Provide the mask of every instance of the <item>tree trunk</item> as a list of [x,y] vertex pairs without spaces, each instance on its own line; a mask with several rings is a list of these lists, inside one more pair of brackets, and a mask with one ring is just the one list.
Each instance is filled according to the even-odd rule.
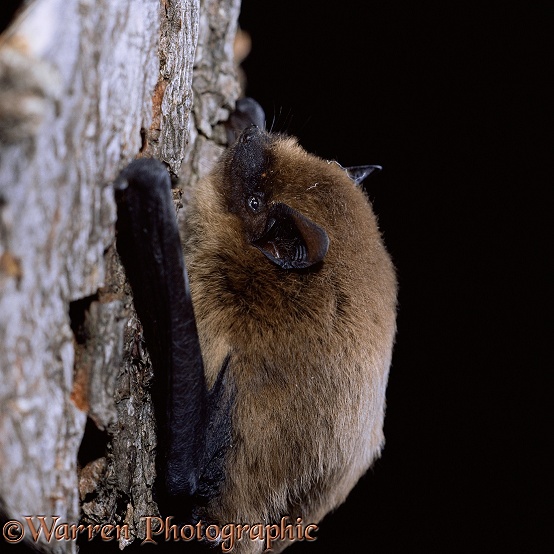
[[[158,513],[152,495],[156,434],[149,392],[152,371],[128,287],[114,247],[115,206],[111,184],[120,170],[136,156],[153,156],[166,162],[177,183],[173,194],[179,211],[191,188],[222,151],[225,140],[222,126],[239,93],[232,51],[241,0],[36,0],[29,2],[0,38],[0,369],[0,502],[9,516],[20,521],[24,515],[59,516],[57,523],[128,524],[129,536],[120,540],[121,547],[144,535],[141,517]],[[43,539],[44,549],[58,552],[76,552],[75,540]]]

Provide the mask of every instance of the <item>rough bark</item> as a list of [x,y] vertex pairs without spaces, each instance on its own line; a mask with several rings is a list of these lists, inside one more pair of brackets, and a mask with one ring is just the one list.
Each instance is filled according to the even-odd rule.
[[[148,387],[153,375],[124,274],[114,248],[115,209],[111,184],[121,168],[138,155],[154,156],[166,162],[173,176],[181,179],[175,191],[176,209],[181,207],[185,190],[209,169],[223,148],[224,134],[218,123],[225,120],[239,93],[232,48],[241,0],[34,0],[0,38],[0,371],[0,500],[11,517],[45,514],[60,517],[59,522],[128,523],[131,535],[121,546],[141,535],[141,517],[158,512],[152,496],[156,434]],[[51,541],[44,548],[59,552],[75,552],[75,541]]]

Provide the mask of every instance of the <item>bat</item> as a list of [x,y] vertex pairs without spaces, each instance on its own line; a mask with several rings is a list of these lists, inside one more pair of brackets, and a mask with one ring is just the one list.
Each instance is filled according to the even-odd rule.
[[[128,278],[154,368],[153,398],[158,430],[156,497],[161,512],[187,524],[260,526],[268,529],[287,520],[303,531],[341,504],[381,451],[384,443],[383,429],[386,389],[396,329],[397,277],[369,201],[359,184],[380,165],[344,167],[306,152],[294,137],[266,132],[257,102],[241,101],[229,125],[228,137],[234,141],[210,174],[197,185],[180,229],[177,224],[168,173],[161,161],[138,158],[123,170],[115,183],[118,208],[117,247]],[[236,553],[257,554],[269,545],[259,537],[242,536],[232,545]],[[299,537],[279,536],[269,546],[278,553]]]

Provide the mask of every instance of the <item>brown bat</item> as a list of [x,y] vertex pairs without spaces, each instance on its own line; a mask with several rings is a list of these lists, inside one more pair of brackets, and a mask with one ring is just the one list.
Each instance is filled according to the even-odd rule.
[[[119,208],[118,248],[130,280],[156,375],[154,394],[161,446],[158,455],[157,498],[163,515],[173,515],[184,523],[278,525],[285,518],[301,527],[318,522],[341,503],[382,450],[386,387],[395,333],[396,307],[396,281],[394,267],[383,243],[372,208],[359,183],[378,166],[362,166],[348,169],[305,152],[294,138],[265,132],[257,114],[249,120],[244,101],[238,124],[243,130],[209,176],[197,186],[187,210],[183,229],[177,230],[168,174],[162,163],[146,159],[136,160],[122,172],[116,184]],[[269,544],[243,537],[234,544],[234,552],[256,554]],[[295,539],[288,536],[276,539],[270,546],[278,553]]]

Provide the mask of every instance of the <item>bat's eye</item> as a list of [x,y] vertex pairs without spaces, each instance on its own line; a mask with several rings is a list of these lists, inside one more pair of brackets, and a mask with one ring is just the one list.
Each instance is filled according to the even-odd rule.
[[247,204],[249,208],[252,212],[256,213],[261,210],[262,206],[262,202],[260,198],[254,195],[247,198]]

